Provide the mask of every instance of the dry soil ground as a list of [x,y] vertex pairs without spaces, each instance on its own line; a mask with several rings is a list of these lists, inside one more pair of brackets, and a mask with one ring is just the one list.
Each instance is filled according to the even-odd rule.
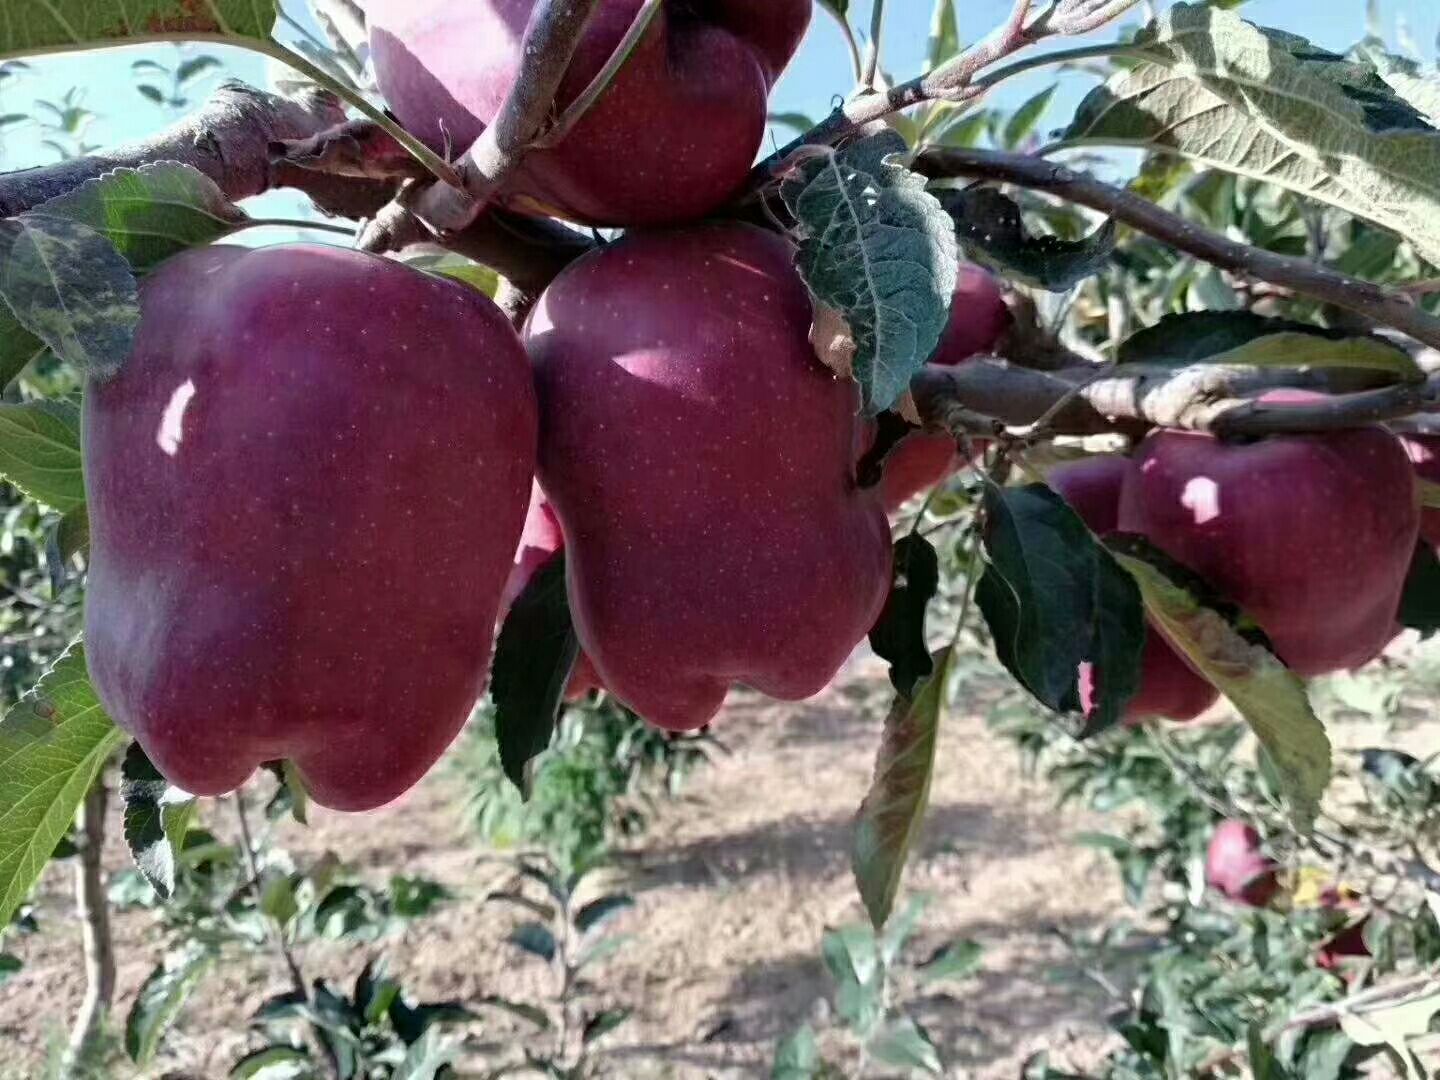
[[[732,753],[693,776],[680,800],[667,802],[622,865],[638,904],[615,927],[636,937],[597,974],[606,999],[636,1007],[635,1018],[606,1041],[600,1072],[614,1077],[765,1077],[776,1041],[806,1019],[826,1027],[828,980],[818,954],[823,929],[860,919],[846,853],[852,814],[867,787],[886,686],[879,667],[861,662],[835,688],[808,704],[784,707],[739,695],[719,724]],[[971,983],[917,999],[913,1010],[944,1049],[952,1076],[1013,1079],[1028,1053],[1047,1047],[1055,1064],[1085,1067],[1108,1046],[1102,1017],[1113,1002],[1077,969],[1057,933],[1096,929],[1123,909],[1116,873],[1101,857],[1069,842],[1075,832],[1098,825],[1077,810],[1058,811],[1044,782],[1025,778],[1012,745],[989,733],[979,716],[958,711],[943,729],[931,813],[906,885],[935,894],[911,951],[918,956],[955,937],[974,938],[985,946],[983,970]],[[425,999],[540,996],[548,977],[502,942],[514,921],[506,911],[479,903],[503,871],[467,834],[453,775],[440,769],[408,798],[381,812],[355,817],[314,811],[310,829],[286,823],[278,840],[302,862],[332,850],[382,883],[395,871],[435,878],[453,890],[456,899],[399,936],[374,946],[314,944],[302,956],[307,973],[351,981],[366,955],[383,950],[410,992]],[[45,1050],[82,998],[81,955],[67,866],[50,868],[35,898],[44,932],[10,941],[25,967],[0,990],[0,1078],[39,1077]],[[262,999],[286,986],[282,971],[266,955],[228,960],[179,1017],[153,1076],[222,1077],[251,1040],[245,1021]],[[130,911],[117,917],[120,1016],[158,957],[152,915]],[[486,1019],[470,1036],[470,1064],[480,1065],[511,1030],[502,1018]],[[120,869],[128,857],[113,843],[106,863]]]

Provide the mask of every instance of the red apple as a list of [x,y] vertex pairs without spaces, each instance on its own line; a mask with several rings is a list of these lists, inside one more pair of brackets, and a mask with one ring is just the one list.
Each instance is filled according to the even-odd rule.
[[[1219,698],[1219,692],[1205,679],[1194,671],[1154,627],[1148,627],[1142,660],[1141,679],[1121,718],[1126,725],[1137,726],[1150,718],[1161,717],[1179,721],[1192,720],[1209,710]],[[1131,466],[1129,460],[1121,456],[1099,455],[1056,466],[1046,478],[1054,490],[1072,507],[1090,529],[1100,537],[1116,530],[1123,484]],[[1080,692],[1082,709],[1089,716],[1098,697],[1100,675],[1089,662],[1080,668]]]
[[1139,533],[1198,574],[1257,621],[1270,638],[1280,658],[1304,677],[1363,666],[1383,649],[1396,633],[1395,617],[1419,530],[1419,510],[1411,464],[1397,438],[1376,426],[1317,435],[1274,436],[1252,443],[1226,443],[1204,433],[1163,430],[1148,435],[1137,450],[1135,467],[1125,485],[1119,523],[1122,531]]
[[821,366],[808,339],[813,314],[808,291],[794,268],[792,246],[777,234],[734,223],[663,233],[635,233],[572,264],[542,295],[524,335],[534,362],[542,412],[540,479],[564,530],[571,609],[580,640],[607,688],[644,718],[665,729],[690,730],[707,724],[736,682],[788,701],[809,697],[824,687],[877,619],[888,593],[891,549],[888,524],[877,493],[855,482],[861,423],[857,387]]
[[[997,280],[987,271],[973,265],[963,265],[960,271],[946,328],[930,363],[946,366],[954,366],[973,356],[989,352],[1012,322]],[[881,488],[887,510],[893,512],[916,495],[933,487],[967,464],[968,460],[951,436],[915,432],[906,436],[889,452],[884,461]],[[983,446],[983,440],[977,440],[977,450]]]
[[[686,221],[706,216],[738,191],[754,161],[766,127],[768,92],[800,43],[810,19],[811,0],[706,0],[664,4],[612,83],[557,147],[531,151],[503,195],[513,206],[595,225],[628,226]],[[521,41],[536,0],[368,0],[373,63],[381,92],[401,123],[436,150],[462,154],[495,117],[522,64]],[[632,22],[643,0],[600,0],[556,96],[557,113],[576,99],[605,65]]]
[[525,513],[537,438],[533,385],[519,338],[496,307],[477,291],[385,259],[335,247],[293,245],[258,249],[224,246],[193,249],[166,262],[141,284],[142,317],[131,357],[117,377],[88,384],[84,404],[85,472],[92,546],[85,616],[89,669],[103,704],[171,782],[196,795],[218,795],[238,787],[262,761],[292,758],[317,802],[342,811],[372,808],[396,798],[426,772],[463,724],[485,682],[497,610]]
[[[1440,485],[1440,435],[1407,434],[1400,437],[1400,441],[1412,463],[1419,479]],[[1426,507],[1422,510],[1420,533],[1424,540],[1432,546],[1440,546],[1440,508]]]
[[1206,882],[1233,902],[1255,907],[1267,906],[1279,891],[1278,863],[1263,853],[1261,837],[1253,827],[1241,820],[1227,819],[1216,826],[1208,846],[1206,860]]

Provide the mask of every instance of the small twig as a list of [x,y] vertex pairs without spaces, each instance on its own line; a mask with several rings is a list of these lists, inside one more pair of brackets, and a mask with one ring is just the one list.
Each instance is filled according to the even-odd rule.
[[1402,295],[1307,260],[1280,255],[1234,241],[1191,222],[1131,192],[1109,185],[1059,164],[1022,154],[972,149],[928,149],[916,156],[915,169],[933,179],[963,177],[1004,182],[1053,194],[1071,202],[1103,212],[1132,227],[1212,265],[1276,284],[1399,329],[1424,344],[1440,348],[1440,321]]
[[84,798],[75,834],[77,914],[82,930],[86,993],[72,1026],[63,1062],[64,1076],[85,1074],[84,1064],[104,1026],[113,1002],[116,979],[116,966],[102,858],[105,834],[105,818],[108,792],[103,769]]
[[875,91],[876,81],[880,57],[885,7],[885,0],[872,0],[872,6],[870,28],[870,38],[867,44],[864,68],[860,80],[862,90]]
[[[244,801],[243,792],[238,790],[231,796],[241,840],[242,854],[252,886],[252,892],[258,909],[263,903],[262,880]],[[263,920],[272,946],[285,965],[294,992],[308,1005],[313,1005],[313,996],[281,926],[272,918],[264,915]],[[338,1080],[341,1074],[337,1057],[319,1023],[313,1020],[307,1027],[312,1053],[318,1054],[319,1062],[331,1080]]]

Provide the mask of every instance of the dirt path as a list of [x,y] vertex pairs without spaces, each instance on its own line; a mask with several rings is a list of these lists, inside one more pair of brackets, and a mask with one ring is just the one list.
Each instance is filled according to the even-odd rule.
[[[886,686],[877,666],[866,665],[820,699],[785,708],[750,697],[738,698],[717,728],[733,753],[692,778],[682,799],[666,804],[623,865],[638,904],[614,925],[636,938],[595,974],[604,999],[636,1007],[636,1017],[608,1040],[604,1072],[617,1077],[746,1077],[767,1075],[775,1041],[806,1019],[825,1027],[828,980],[818,956],[822,930],[861,918],[846,854],[851,817],[867,785]],[[1085,1065],[1104,1045],[1105,996],[1073,971],[1053,928],[1080,931],[1097,926],[1122,906],[1114,869],[1067,839],[1095,822],[1054,808],[1049,788],[1022,777],[1016,753],[974,717],[956,715],[943,730],[930,819],[906,885],[935,894],[910,951],[920,957],[953,938],[975,938],[986,947],[983,973],[967,984],[919,1000],[912,1011],[942,1046],[954,1076],[1012,1078],[1029,1052],[1048,1047],[1056,1064]],[[287,825],[279,840],[301,863],[331,849],[381,883],[393,872],[431,877],[452,888],[458,898],[411,930],[376,947],[312,945],[304,960],[308,972],[350,983],[367,954],[383,951],[411,994],[427,999],[540,996],[545,974],[503,944],[511,916],[478,902],[503,872],[466,837],[452,781],[442,770],[398,805],[371,816],[316,814],[309,830]],[[10,942],[26,966],[0,990],[0,1077],[38,1076],[47,1041],[61,1030],[80,1000],[79,944],[66,868],[51,868],[36,898],[43,933]],[[222,1077],[247,1045],[246,1019],[260,1001],[285,986],[278,969],[262,959],[237,958],[215,973],[175,1026],[154,1075]],[[151,916],[137,911],[117,918],[121,1018],[157,957]],[[472,1042],[479,1054],[508,1030],[503,1020],[486,1020]],[[117,845],[109,862],[118,869],[126,859]]]

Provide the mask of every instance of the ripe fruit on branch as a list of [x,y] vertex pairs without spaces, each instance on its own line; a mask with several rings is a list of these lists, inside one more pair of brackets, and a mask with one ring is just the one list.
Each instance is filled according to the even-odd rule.
[[88,385],[84,407],[85,463],[91,542],[86,618],[87,657],[100,700],[171,782],[195,794],[217,795],[238,787],[262,761],[292,758],[317,802],[341,810],[366,810],[394,799],[423,776],[458,731],[484,686],[498,606],[525,513],[537,434],[533,388],[522,346],[498,308],[472,289],[380,258],[332,247],[293,245],[255,250],[225,245],[191,250],[165,263],[142,284],[142,317],[133,352],[117,377]]
[[1227,819],[1216,826],[1207,849],[1205,874],[1207,883],[1233,902],[1261,908],[1268,904],[1279,891],[1278,863],[1263,853],[1261,837],[1251,825],[1236,819]]
[[[1422,480],[1440,485],[1440,435],[1407,434],[1399,437],[1414,467],[1416,475]],[[1440,546],[1440,508],[1426,507],[1422,510],[1420,531],[1424,540],[1433,546]]]
[[[500,619],[502,623],[511,606],[524,591],[530,581],[565,545],[559,521],[538,483],[533,485],[530,503],[512,568],[500,605]],[[582,698],[592,690],[604,688],[587,654],[582,650],[578,656],[565,692],[566,699],[572,701]]]
[[1376,656],[1397,633],[1396,614],[1418,535],[1419,511],[1411,463],[1395,437],[1376,426],[1317,435],[1279,435],[1248,444],[1225,443],[1207,434],[1167,430],[1152,432],[1141,444],[1123,494],[1119,525],[1122,531],[1139,533],[1198,574],[1257,621],[1270,638],[1280,658],[1304,677],[1361,666]]
[[540,480],[565,530],[570,605],[578,636],[608,689],[647,720],[672,731],[699,728],[717,712],[731,683],[743,683],[776,698],[799,700],[822,690],[874,623],[889,592],[891,543],[879,495],[856,487],[855,470],[862,434],[856,385],[833,377],[816,359],[808,337],[812,319],[809,295],[793,265],[792,247],[777,235],[741,224],[629,236],[572,264],[541,297],[525,330],[541,404]]
[[[970,357],[990,351],[1011,323],[1011,316],[995,277],[980,267],[965,264],[960,270],[945,331],[929,363],[954,367]],[[951,436],[915,432],[904,437],[885,457],[881,485],[882,495],[888,511],[894,511],[914,496],[935,486],[968,462]],[[978,439],[977,448],[984,442]]]
[[[557,147],[531,150],[504,195],[514,206],[596,225],[642,225],[685,221],[702,217],[727,200],[742,184],[763,141],[769,91],[798,46],[810,20],[811,0],[705,0],[664,4],[614,80]],[[370,0],[367,7],[376,77],[384,97],[403,125],[438,151],[462,154],[495,118],[523,63],[521,41],[537,0]],[[557,115],[583,92],[608,61],[641,7],[642,0],[600,0],[555,98]]]
[[[1122,715],[1123,723],[1133,726],[1156,716],[1184,722],[1198,717],[1216,703],[1220,693],[1184,661],[1154,627],[1147,627],[1140,683]],[[1117,456],[1096,456],[1055,467],[1046,479],[1095,534],[1102,537],[1116,530],[1123,484],[1131,466],[1128,459]],[[1098,698],[1100,673],[1086,662],[1080,672],[1081,705],[1087,716]]]

